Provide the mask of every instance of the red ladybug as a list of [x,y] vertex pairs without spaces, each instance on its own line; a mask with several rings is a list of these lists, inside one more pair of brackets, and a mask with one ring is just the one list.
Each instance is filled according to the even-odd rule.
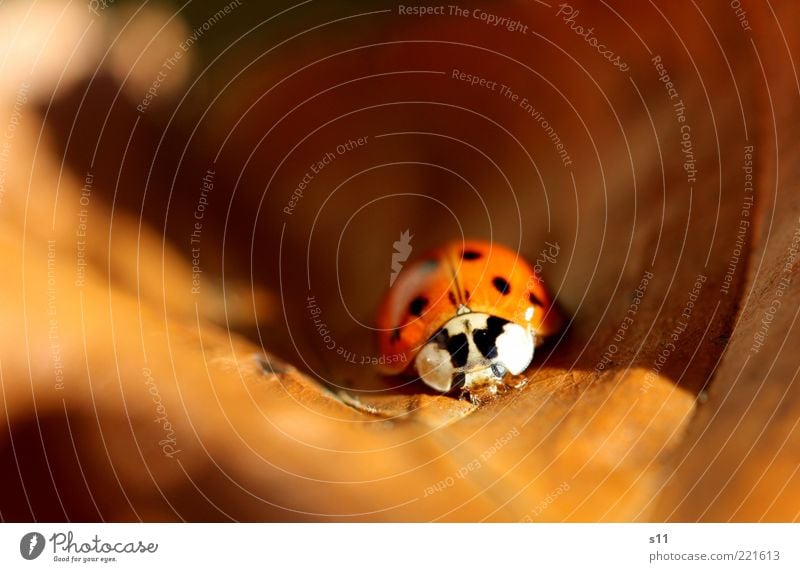
[[485,393],[495,394],[508,374],[519,375],[529,366],[536,346],[559,329],[561,320],[550,296],[530,265],[509,249],[489,242],[470,240],[449,243],[426,254],[403,269],[385,297],[378,314],[379,342],[385,373],[398,374],[413,367],[424,382],[438,391],[445,392],[460,388],[474,396]]

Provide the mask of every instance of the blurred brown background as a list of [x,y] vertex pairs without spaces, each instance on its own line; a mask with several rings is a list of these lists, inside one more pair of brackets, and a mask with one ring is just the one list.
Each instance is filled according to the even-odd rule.
[[[256,3],[244,1],[179,4],[99,3],[10,3],[2,7],[3,55],[0,126],[7,126],[0,162],[3,281],[0,374],[8,430],[0,434],[0,515],[5,520],[499,520],[508,521],[797,520],[800,510],[796,385],[798,204],[797,197],[797,8],[763,2],[464,3],[419,17],[394,2]],[[541,269],[571,323],[562,336],[536,354],[527,386],[479,409],[400,379],[385,379],[360,362],[375,356],[374,311],[389,282],[393,243],[409,229],[415,254],[460,235],[494,240],[512,247],[533,263],[553,243],[559,254]],[[308,309],[313,295],[328,333],[321,336]],[[486,80],[473,86],[461,73]]]

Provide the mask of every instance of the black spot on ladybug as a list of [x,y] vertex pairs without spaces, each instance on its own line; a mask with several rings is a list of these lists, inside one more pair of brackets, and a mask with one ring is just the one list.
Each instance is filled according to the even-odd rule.
[[529,292],[528,298],[531,304],[533,304],[541,306],[543,305],[533,292]]
[[448,298],[450,302],[453,306],[457,306],[457,301],[454,292],[450,291],[448,293]]
[[509,294],[511,289],[510,285],[507,280],[502,277],[497,277],[493,278],[492,283],[495,288],[499,292],[503,295]]
[[461,333],[449,338],[446,343],[446,348],[451,356],[451,362],[453,366],[459,368],[465,366],[467,362],[469,353],[469,347],[466,334]]
[[451,389],[456,389],[460,388],[464,386],[466,382],[466,376],[464,372],[455,372],[452,377],[452,384]]
[[417,296],[419,297],[414,298],[409,305],[409,312],[413,315],[417,316],[421,316],[423,311],[428,304],[428,299],[422,296]]
[[464,250],[462,253],[462,259],[464,260],[471,261],[480,259],[483,255],[479,252],[474,250]]
[[477,348],[486,359],[494,359],[497,355],[496,341],[498,336],[502,334],[504,326],[509,322],[505,319],[494,316],[490,316],[487,320],[487,328],[473,331],[473,339]]
[[471,295],[469,290],[465,290],[464,293],[464,297],[466,302],[467,301],[470,299]]
[[391,343],[395,343],[400,339],[403,325],[397,327],[393,330],[390,339]]

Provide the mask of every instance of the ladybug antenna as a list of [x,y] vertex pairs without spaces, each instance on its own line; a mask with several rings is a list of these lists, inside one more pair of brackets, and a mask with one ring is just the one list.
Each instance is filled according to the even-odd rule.
[[461,288],[458,281],[458,274],[455,262],[448,256],[444,258],[450,271],[453,281],[451,286],[451,290],[458,302],[457,316],[465,312],[461,309],[463,308],[467,311],[471,311],[466,306],[467,301]]

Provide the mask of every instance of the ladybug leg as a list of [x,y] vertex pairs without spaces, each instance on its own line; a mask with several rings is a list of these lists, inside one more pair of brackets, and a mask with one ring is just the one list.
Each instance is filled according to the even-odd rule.
[[508,386],[512,388],[517,390],[521,389],[526,386],[529,381],[527,377],[521,377],[511,376],[506,384]]

